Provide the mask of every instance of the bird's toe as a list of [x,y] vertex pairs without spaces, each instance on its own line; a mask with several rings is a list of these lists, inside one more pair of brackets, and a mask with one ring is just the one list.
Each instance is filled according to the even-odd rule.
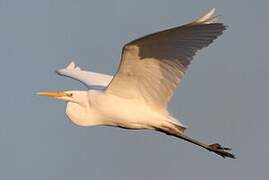
[[209,147],[209,151],[211,151],[223,157],[224,158],[228,157],[233,158],[235,159],[235,155],[232,154],[226,151],[230,151],[231,149],[232,148],[222,147],[220,144],[216,143],[214,144],[212,144],[207,147]]

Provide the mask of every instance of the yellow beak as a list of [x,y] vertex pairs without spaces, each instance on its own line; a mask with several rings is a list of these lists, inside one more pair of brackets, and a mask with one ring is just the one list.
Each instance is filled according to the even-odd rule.
[[61,97],[68,96],[68,94],[64,92],[38,92],[37,95],[41,96],[56,97]]

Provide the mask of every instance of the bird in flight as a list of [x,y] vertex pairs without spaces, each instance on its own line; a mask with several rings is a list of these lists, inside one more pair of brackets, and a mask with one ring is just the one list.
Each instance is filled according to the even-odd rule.
[[216,9],[212,9],[206,14],[192,22],[181,26],[150,34],[130,42],[123,46],[121,57],[121,61],[117,71],[114,76],[82,70],[72,62],[65,68],[56,71],[59,75],[66,76],[79,81],[88,87],[89,91],[83,91],[43,92],[39,92],[38,95],[51,97],[67,102],[66,113],[72,122],[80,126],[95,126],[100,125],[118,127],[128,129],[146,129],[155,130],[184,140],[192,143],[217,154],[223,157],[236,158],[233,154],[229,152],[230,148],[222,147],[219,143],[207,144],[198,141],[184,134],[186,127],[179,121],[170,115],[167,109],[168,104],[177,86],[182,79],[188,67],[197,51],[211,44],[216,38],[222,34],[225,29],[225,25],[221,23],[216,23],[217,17],[214,13]]

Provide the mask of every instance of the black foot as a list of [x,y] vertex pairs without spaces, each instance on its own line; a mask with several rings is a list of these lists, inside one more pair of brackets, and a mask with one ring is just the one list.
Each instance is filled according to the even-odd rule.
[[228,157],[231,158],[235,159],[235,156],[232,154],[226,151],[228,151],[232,149],[230,148],[222,147],[220,144],[216,143],[214,144],[212,144],[208,146],[208,150],[213,152],[223,157],[224,158]]

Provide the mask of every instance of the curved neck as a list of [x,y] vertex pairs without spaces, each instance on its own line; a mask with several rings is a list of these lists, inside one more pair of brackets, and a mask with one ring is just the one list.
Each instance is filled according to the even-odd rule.
[[84,106],[76,103],[70,102],[68,102],[67,105],[66,110],[66,114],[73,123],[79,126],[92,126],[101,125],[103,124],[98,115],[91,107]]

